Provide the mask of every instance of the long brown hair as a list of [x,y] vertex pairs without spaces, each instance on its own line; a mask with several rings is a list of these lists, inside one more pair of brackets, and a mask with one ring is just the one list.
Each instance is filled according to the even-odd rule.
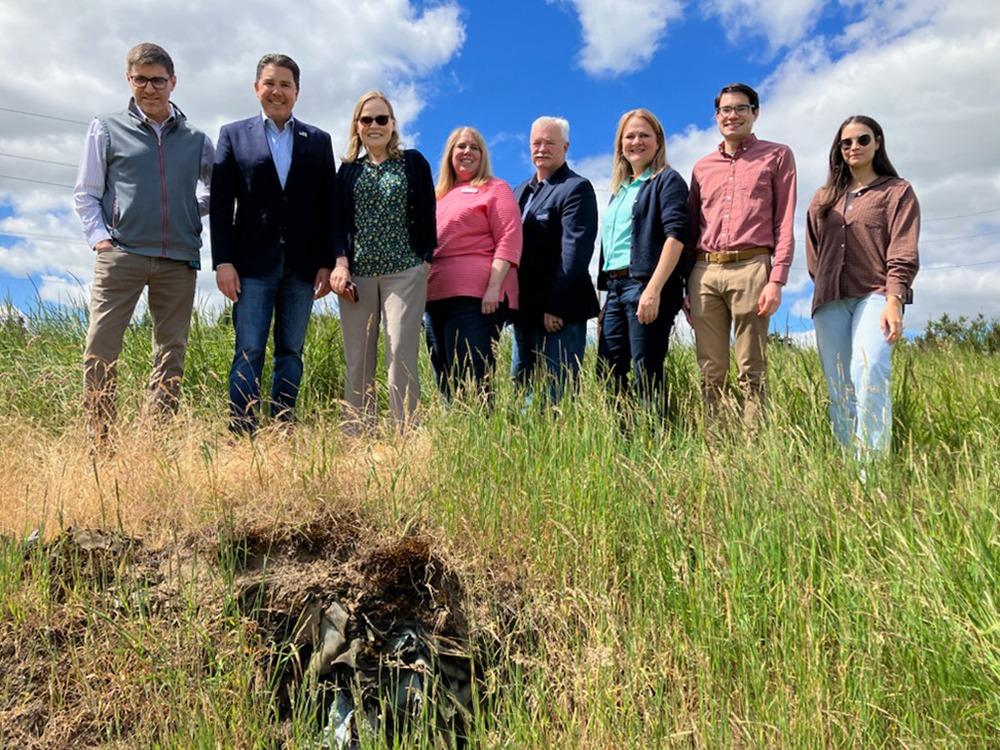
[[829,211],[846,193],[852,178],[850,168],[844,158],[840,143],[843,129],[854,122],[871,129],[878,145],[873,158],[872,167],[877,175],[895,177],[899,176],[888,157],[883,129],[877,121],[866,115],[855,115],[847,118],[838,129],[829,154],[829,169],[826,184],[821,188],[818,209],[819,218],[825,217]]
[[653,176],[657,175],[669,166],[666,157],[666,148],[664,131],[659,121],[648,109],[638,108],[624,113],[619,120],[615,137],[613,171],[610,187],[611,194],[616,194],[620,186],[632,177],[632,166],[625,157],[621,143],[624,131],[629,121],[634,117],[639,117],[647,121],[652,129],[658,141],[657,150],[649,166]]
[[446,142],[442,156],[439,175],[436,186],[436,197],[441,198],[455,186],[456,177],[452,161],[452,152],[462,133],[468,131],[480,149],[481,159],[476,173],[470,181],[471,186],[482,186],[493,177],[490,160],[485,141],[483,137],[475,128],[468,126],[460,126],[452,131]]
[[[361,115],[361,111],[367,102],[374,99],[379,99],[385,103],[391,118],[395,122],[394,110],[391,103],[385,94],[380,91],[372,90],[362,95],[358,100],[354,108],[350,128],[347,151],[343,158],[344,162],[353,162],[357,160],[363,147],[362,141],[358,132],[358,122]],[[393,127],[393,131],[386,148],[387,158],[399,158],[403,148],[400,142],[397,125]]]

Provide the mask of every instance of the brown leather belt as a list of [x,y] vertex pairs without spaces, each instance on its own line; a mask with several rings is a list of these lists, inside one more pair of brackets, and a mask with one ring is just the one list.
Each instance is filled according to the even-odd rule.
[[630,273],[628,267],[623,269],[619,269],[611,270],[607,272],[607,277],[613,280],[625,278],[629,277]]
[[733,252],[719,252],[715,253],[701,252],[697,252],[697,260],[712,263],[727,263],[747,260],[758,256],[771,254],[771,249],[764,247],[757,247]]

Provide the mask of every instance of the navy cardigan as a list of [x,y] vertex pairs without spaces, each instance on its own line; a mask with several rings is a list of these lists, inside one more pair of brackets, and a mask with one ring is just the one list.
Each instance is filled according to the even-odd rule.
[[[672,237],[686,245],[689,231],[688,187],[683,178],[674,170],[669,167],[647,181],[640,188],[632,209],[631,255],[629,269],[630,277],[646,282],[653,275],[667,237]],[[682,258],[666,283],[662,294],[683,295],[687,272]],[[604,250],[602,245],[598,277],[598,290],[607,290],[607,275],[604,270]]]
[[[437,245],[436,204],[435,188],[430,166],[426,159],[416,150],[408,149],[403,152],[404,168],[407,181],[407,223],[411,249],[427,263],[431,263],[434,249]],[[355,220],[354,186],[362,170],[364,161],[359,159],[352,162],[343,162],[338,172],[338,177],[343,204],[343,231],[338,239],[336,257],[347,255],[349,262],[353,263],[353,241],[356,227]]]

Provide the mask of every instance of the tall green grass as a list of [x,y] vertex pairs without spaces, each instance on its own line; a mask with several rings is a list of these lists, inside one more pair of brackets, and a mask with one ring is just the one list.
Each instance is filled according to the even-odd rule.
[[[317,315],[310,329],[299,433],[288,444],[286,487],[321,508],[342,497],[386,534],[428,530],[462,574],[470,595],[469,616],[487,655],[484,712],[477,717],[474,747],[997,748],[1000,741],[1000,359],[956,349],[924,350],[905,344],[894,353],[895,436],[889,457],[863,467],[839,453],[829,432],[822,375],[814,351],[777,347],[770,349],[770,418],[759,434],[705,435],[693,351],[675,345],[668,364],[672,408],[666,420],[621,403],[594,382],[590,351],[579,396],[551,411],[527,401],[503,376],[508,343],[504,342],[492,405],[441,404],[423,358],[422,426],[416,438],[358,443],[342,439],[336,423],[344,370],[337,319]],[[120,688],[135,700],[163,706],[147,721],[129,714],[106,735],[144,746],[271,747],[283,736],[294,747],[310,746],[311,727],[296,723],[281,735],[245,622],[226,608],[184,597],[172,631],[140,606],[122,613],[102,611],[84,589],[54,596],[52,578],[40,563],[22,579],[14,542],[0,550],[0,618],[13,633],[28,630],[75,602],[97,633],[119,632],[109,666],[137,660],[145,676]],[[80,433],[79,391],[83,320],[78,312],[44,310],[0,332],[0,412],[8,425],[25,423],[53,442]],[[182,410],[185,417],[225,434],[225,383],[233,342],[226,320],[198,314],[192,328]],[[139,323],[129,328],[120,394],[126,422],[139,414],[149,357],[148,328]],[[198,565],[219,587],[219,601],[232,600],[232,560]],[[95,670],[79,645],[67,677],[50,691],[56,697]],[[206,523],[225,533],[231,508],[220,501]],[[202,457],[206,475],[227,470],[214,448]],[[171,476],[169,465],[151,469],[151,480]],[[274,459],[263,449],[254,455],[258,469]],[[345,485],[345,465],[362,466]],[[0,712],[18,700],[8,688]],[[180,539],[196,530],[174,528]]]

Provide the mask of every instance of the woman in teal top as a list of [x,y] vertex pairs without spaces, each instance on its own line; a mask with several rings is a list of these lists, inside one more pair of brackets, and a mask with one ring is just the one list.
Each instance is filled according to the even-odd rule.
[[384,322],[389,401],[394,427],[400,431],[413,424],[419,393],[418,371],[419,333],[426,300],[427,277],[434,248],[437,244],[434,185],[428,161],[417,151],[401,149],[392,106],[383,93],[372,90],[361,97],[354,108],[348,150],[338,174],[347,226],[330,285],[341,296],[340,313],[347,373],[345,389],[346,425],[356,431],[373,425],[377,403],[375,374],[379,328]]
[[598,341],[598,373],[609,380],[616,392],[628,391],[630,370],[633,387],[644,401],[664,407],[663,369],[672,327],[683,300],[684,279],[683,264],[679,263],[688,229],[688,188],[682,177],[666,163],[664,130],[655,116],[643,108],[624,113],[619,122],[615,138],[615,157],[611,190],[613,197],[603,217],[598,288],[607,292]]

